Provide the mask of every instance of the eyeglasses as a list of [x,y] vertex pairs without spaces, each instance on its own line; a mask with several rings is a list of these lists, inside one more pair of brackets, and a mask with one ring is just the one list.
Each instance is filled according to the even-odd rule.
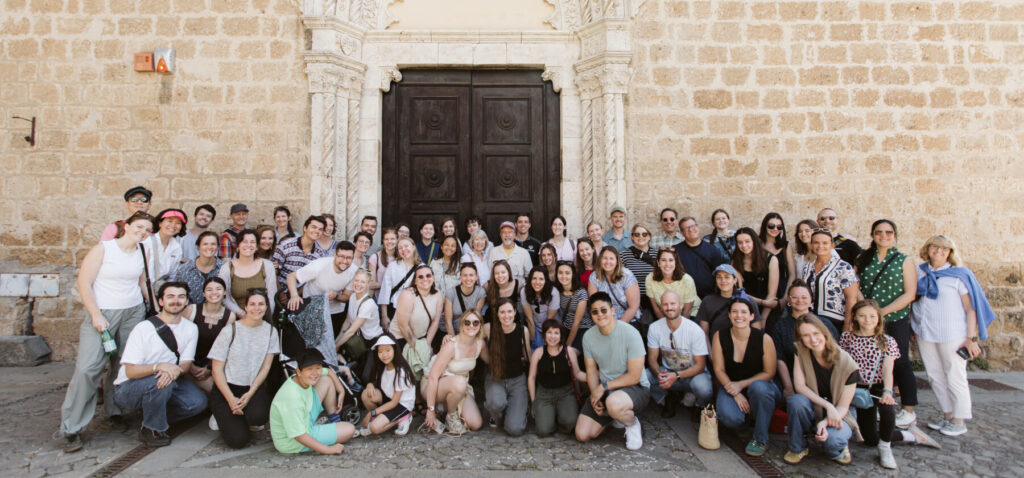
[[830,221],[834,221],[836,218],[836,216],[832,215],[834,216],[821,216],[819,217],[819,221],[826,221],[826,220]]
[[695,224],[692,224],[692,225],[684,227],[682,227],[682,230],[698,230],[699,228],[699,226]]
[[887,230],[877,230],[873,232],[873,235],[880,236],[893,236],[895,235],[895,231]]
[[783,225],[779,224],[768,224],[766,227],[767,230],[781,230],[784,228]]
[[148,203],[150,199],[144,196],[143,196],[130,197],[129,202],[136,203]]
[[463,322],[463,326],[477,327],[480,326],[481,322],[480,320],[464,320]]
[[674,218],[664,218],[665,217],[661,218],[662,223],[663,222],[674,222],[678,219]]
[[632,237],[650,237],[650,233],[648,232],[643,232],[639,233],[631,233]]

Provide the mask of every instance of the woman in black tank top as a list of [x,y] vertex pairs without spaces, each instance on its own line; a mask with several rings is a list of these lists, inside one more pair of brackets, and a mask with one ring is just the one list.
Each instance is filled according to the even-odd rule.
[[529,398],[526,380],[526,362],[530,353],[526,327],[515,322],[516,313],[514,305],[508,297],[497,300],[494,317],[484,330],[485,337],[488,341],[487,353],[482,357],[490,366],[490,371],[485,381],[486,400],[485,405],[491,416],[491,426],[495,426],[503,420],[503,427],[511,436],[518,436],[525,432]]
[[529,392],[533,405],[536,432],[540,436],[547,436],[555,432],[556,428],[563,433],[573,433],[578,413],[578,381],[585,378],[585,374],[581,375],[578,365],[578,352],[565,343],[567,336],[566,331],[557,320],[549,319],[542,324],[542,335],[544,346],[533,351],[531,355],[528,383]]
[[752,420],[754,428],[753,438],[748,444],[745,451],[748,455],[757,456],[764,454],[767,446],[770,421],[777,403],[782,400],[782,394],[772,380],[775,374],[777,359],[774,344],[761,330],[750,327],[756,310],[753,304],[741,297],[731,300],[729,308],[730,327],[717,332],[712,341],[712,354],[715,376],[721,384],[716,401],[718,418],[725,427],[736,429],[747,426]]

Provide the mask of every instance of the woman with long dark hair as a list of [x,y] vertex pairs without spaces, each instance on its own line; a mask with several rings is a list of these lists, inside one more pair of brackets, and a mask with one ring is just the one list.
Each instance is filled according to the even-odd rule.
[[209,404],[213,417],[211,424],[215,423],[227,445],[232,448],[242,448],[248,444],[251,430],[265,426],[269,419],[271,396],[264,386],[276,354],[281,353],[277,329],[264,320],[269,304],[269,299],[265,289],[250,289],[245,300],[245,315],[220,331],[207,356],[212,362],[212,374],[216,389],[210,393]]
[[585,332],[594,325],[587,308],[588,296],[587,290],[580,282],[574,264],[568,261],[560,261],[556,271],[557,281],[555,285],[560,299],[559,316],[567,334],[566,343],[571,345],[579,351],[582,347],[582,338]]
[[499,300],[506,298],[511,300],[514,308],[516,309],[517,323],[522,324],[521,317],[519,317],[519,312],[518,305],[521,301],[522,287],[518,280],[513,279],[511,267],[506,260],[496,260],[492,267],[492,277],[487,283],[485,288],[486,294],[486,304],[485,319],[489,324],[493,319]]
[[543,268],[547,273],[549,281],[553,283],[557,281],[556,274],[556,269],[558,261],[557,252],[554,246],[549,243],[545,243],[541,247],[540,251],[538,255],[539,259],[539,266]]
[[458,239],[454,236],[445,236],[440,242],[441,255],[429,263],[433,271],[438,290],[442,293],[459,284],[460,247]]
[[660,304],[661,296],[670,289],[678,294],[682,306],[681,313],[683,317],[691,318],[694,310],[699,310],[701,302],[697,294],[694,281],[685,271],[674,249],[662,249],[657,252],[656,261],[656,267],[646,279],[646,291],[654,310],[655,317],[659,319],[665,317]]
[[805,219],[797,223],[793,244],[793,261],[795,274],[797,279],[801,278],[807,264],[814,261],[814,255],[810,248],[810,244],[812,233],[818,227],[816,222],[811,219]]
[[209,278],[216,277],[224,262],[216,256],[219,243],[219,236],[213,231],[203,231],[196,239],[196,247],[199,255],[193,260],[187,261],[177,268],[174,275],[174,281],[184,282],[189,285],[189,299],[192,304],[201,304],[204,300],[204,285]]
[[772,309],[778,305],[777,292],[779,280],[779,260],[764,250],[756,233],[750,227],[743,227],[737,231],[735,236],[737,245],[730,264],[742,274],[742,286],[746,292],[759,307],[762,318],[766,320]]
[[[197,344],[193,362],[190,372],[192,381],[205,392],[209,393],[213,389],[212,371],[208,354],[215,341],[224,327],[236,321],[236,315],[229,310],[223,303],[226,293],[226,289],[224,281],[215,275],[207,279],[199,288],[204,297],[204,301],[189,307],[183,315],[197,325],[198,333]],[[216,242],[217,235],[211,232]]]
[[324,252],[325,256],[328,257],[333,256],[335,247],[337,244],[335,237],[335,233],[337,229],[337,222],[333,214],[325,213],[321,215],[324,219],[325,222],[323,230],[317,242]]
[[581,282],[585,288],[589,288],[589,282],[597,261],[597,252],[592,241],[588,238],[579,238],[576,245],[575,264]]
[[607,293],[611,296],[616,319],[631,323],[640,318],[640,297],[639,286],[636,278],[631,271],[623,267],[618,251],[612,246],[605,246],[601,249],[598,261],[599,265],[592,276],[588,288],[588,294],[592,295],[599,291]]
[[260,259],[272,260],[277,245],[277,241],[275,235],[274,227],[267,225],[260,225],[255,229],[258,239],[258,244],[255,256]]
[[282,205],[274,208],[273,213],[273,220],[275,224],[273,228],[275,235],[275,240],[279,243],[285,239],[296,236],[290,221],[292,216],[290,211],[287,207]]
[[484,325],[483,334],[488,343],[487,353],[482,357],[489,365],[489,373],[485,381],[486,400],[485,406],[489,412],[492,427],[501,423],[504,430],[511,436],[520,436],[526,431],[529,396],[526,377],[530,354],[529,336],[527,328],[516,323],[516,312],[514,304],[509,299],[498,299],[492,321]]
[[226,306],[239,317],[245,313],[240,304],[245,304],[249,288],[263,288],[267,290],[269,297],[268,311],[274,311],[274,298],[277,292],[277,284],[275,268],[271,261],[254,257],[259,237],[253,229],[245,229],[238,234],[237,257],[227,262],[221,267],[218,275],[224,282],[228,293],[224,301]]
[[759,233],[759,239],[766,253],[777,259],[779,276],[776,298],[783,298],[789,285],[796,277],[793,249],[788,239],[784,221],[781,215],[775,212],[770,212],[763,217]]
[[711,216],[711,223],[713,227],[713,231],[702,238],[703,241],[711,244],[717,247],[724,257],[732,257],[736,247],[735,236],[735,231],[729,229],[731,219],[729,213],[723,209],[716,209]]
[[545,321],[555,319],[560,309],[560,299],[553,291],[553,283],[547,279],[547,275],[543,268],[537,266],[530,271],[527,277],[527,283],[523,286],[520,305],[524,315],[529,334],[532,339],[531,345],[535,348],[542,345],[541,327]]
[[558,261],[571,261],[575,260],[576,249],[571,239],[569,239],[567,232],[567,223],[564,217],[559,215],[553,218],[551,224],[552,237],[546,242],[555,248]]
[[573,433],[578,413],[578,407],[574,390],[579,386],[572,381],[586,381],[586,372],[581,372],[578,361],[578,351],[566,343],[566,332],[557,320],[545,320],[542,326],[543,347],[536,348],[531,354],[528,381],[528,389],[533,408],[537,435],[542,437],[550,435],[558,430],[564,433]]
[[379,251],[372,255],[368,262],[368,268],[372,274],[373,280],[371,284],[371,289],[375,297],[379,299],[380,292],[386,269],[390,263],[399,260],[397,249],[398,239],[397,233],[395,229],[391,227],[384,227],[381,232],[382,240],[382,245]]
[[880,219],[873,223],[871,229],[872,240],[868,249],[858,257],[855,266],[859,279],[859,289],[864,298],[876,301],[880,307],[886,333],[894,339],[899,349],[899,355],[895,360],[892,372],[896,387],[899,388],[901,408],[896,418],[896,426],[906,429],[916,421],[914,409],[917,404],[917,380],[911,365],[910,354],[911,327],[909,318],[911,305],[916,298],[917,288],[917,272],[913,260],[896,248],[898,233],[895,223],[887,219]]

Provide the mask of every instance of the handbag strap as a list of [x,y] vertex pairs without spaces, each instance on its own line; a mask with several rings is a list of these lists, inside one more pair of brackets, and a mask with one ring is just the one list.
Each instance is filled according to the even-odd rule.
[[417,294],[424,308],[426,313],[429,320],[427,321],[433,321],[433,318],[429,308],[427,305],[423,296]]
[[874,288],[877,283],[885,272],[889,266],[899,254],[893,253],[885,262],[880,270],[873,279],[869,288],[869,293],[864,295],[868,296],[866,298],[870,299],[873,294]]
[[154,296],[151,283],[148,265],[148,262],[144,245],[140,242],[138,246],[143,257],[144,272],[145,276],[146,290],[148,297],[151,309],[156,310],[157,303],[154,300]]
[[464,297],[461,291],[461,284],[456,286],[455,287],[457,299],[460,305],[461,309],[463,313],[467,310],[464,301]]

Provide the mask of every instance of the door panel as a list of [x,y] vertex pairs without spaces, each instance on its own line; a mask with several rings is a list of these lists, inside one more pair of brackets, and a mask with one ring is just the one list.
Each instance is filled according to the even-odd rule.
[[447,216],[455,217],[461,231],[468,215],[479,215],[492,240],[498,242],[498,225],[521,212],[529,213],[533,219],[532,235],[546,238],[551,217],[560,213],[560,182],[558,97],[537,71],[410,70],[403,73],[403,82],[393,85],[390,92],[384,95],[382,160],[383,196],[383,225],[406,222],[415,230],[422,220],[428,218],[438,221]]

